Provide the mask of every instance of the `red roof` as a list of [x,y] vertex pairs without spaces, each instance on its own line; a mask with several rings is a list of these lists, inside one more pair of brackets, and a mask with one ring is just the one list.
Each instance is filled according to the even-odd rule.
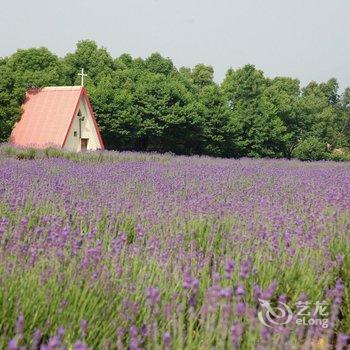
[[73,120],[78,111],[81,98],[85,96],[96,130],[102,149],[104,148],[103,142],[96,121],[90,101],[85,88],[77,86],[71,87],[46,87],[41,89],[31,90],[27,92],[25,101],[21,108],[23,112],[19,121],[15,125],[10,137],[10,142],[15,145],[20,146],[33,146],[41,148],[49,146],[63,147]]

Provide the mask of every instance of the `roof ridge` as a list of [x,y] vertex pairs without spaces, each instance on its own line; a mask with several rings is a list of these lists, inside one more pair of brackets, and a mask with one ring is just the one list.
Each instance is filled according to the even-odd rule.
[[46,87],[32,88],[27,91],[73,91],[80,90],[84,88],[83,86],[48,86],[50,87]]

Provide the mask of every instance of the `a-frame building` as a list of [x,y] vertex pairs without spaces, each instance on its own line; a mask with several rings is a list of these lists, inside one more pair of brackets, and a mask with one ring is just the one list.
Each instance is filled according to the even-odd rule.
[[104,145],[101,136],[87,92],[85,88],[81,86],[73,86],[69,87],[47,87],[28,91],[22,109],[21,119],[16,123],[10,137],[10,143],[16,146],[41,148],[50,147],[57,147],[72,151],[78,151],[104,149]]

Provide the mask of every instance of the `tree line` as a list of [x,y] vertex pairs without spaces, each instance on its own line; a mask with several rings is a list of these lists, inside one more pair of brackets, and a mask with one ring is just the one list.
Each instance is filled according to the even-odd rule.
[[18,51],[8,57],[0,58],[0,142],[6,142],[14,124],[20,114],[20,108],[27,88],[58,85],[80,85],[79,71],[83,67],[87,73],[86,84],[107,149],[170,152],[178,154],[200,154],[225,157],[297,157],[301,159],[328,159],[335,153],[345,154],[350,145],[350,87],[340,94],[338,84],[334,78],[322,83],[312,82],[302,88],[298,79],[286,77],[268,78],[252,64],[238,69],[229,69],[223,82],[219,84],[214,81],[214,69],[210,66],[199,64],[192,68],[183,67],[178,70],[171,60],[155,53],[145,59],[134,58],[126,53],[115,59],[105,49],[98,46],[93,40],[79,41],[74,52],[60,58],[45,48],[35,48]]

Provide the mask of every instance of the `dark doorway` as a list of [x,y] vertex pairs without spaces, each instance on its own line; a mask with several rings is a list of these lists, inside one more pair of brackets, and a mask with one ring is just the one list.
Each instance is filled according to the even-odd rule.
[[87,149],[88,142],[88,138],[81,138],[81,151],[86,151]]

